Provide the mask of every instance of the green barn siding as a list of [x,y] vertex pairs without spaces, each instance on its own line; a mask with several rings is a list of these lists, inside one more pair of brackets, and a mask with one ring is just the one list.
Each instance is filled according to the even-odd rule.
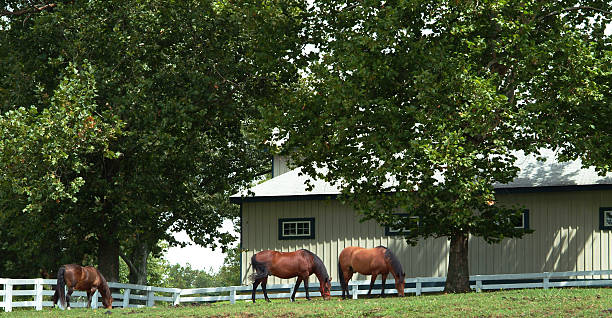
[[[323,260],[333,280],[338,281],[337,258],[342,248],[350,246],[374,247],[382,244],[394,251],[399,258],[408,277],[445,276],[448,264],[448,240],[443,238],[423,240],[414,247],[407,245],[401,237],[384,237],[384,229],[373,221],[359,222],[359,216],[349,207],[341,204],[335,200],[307,200],[303,201],[243,202],[243,248],[247,249],[242,258],[242,284],[250,284],[248,277],[252,272],[250,257],[256,252],[267,249],[274,249],[287,252],[303,248],[311,250]],[[500,244],[488,244],[480,238],[470,237],[469,256],[471,274],[523,273],[532,272],[611,269],[610,257],[611,238],[610,231],[600,231],[598,214],[600,206],[612,206],[612,190],[592,191],[533,193],[498,195],[498,204],[518,204],[530,210],[530,227],[536,231],[520,239],[504,239]],[[305,240],[278,240],[278,218],[315,217],[315,239]],[[295,282],[271,277],[269,284]],[[355,279],[366,279],[362,274]],[[309,281],[316,281],[313,275]]]

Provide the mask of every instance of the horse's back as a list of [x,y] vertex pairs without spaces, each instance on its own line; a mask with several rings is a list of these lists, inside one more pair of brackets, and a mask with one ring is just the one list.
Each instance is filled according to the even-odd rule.
[[358,272],[365,275],[369,275],[373,272],[377,272],[381,270],[385,267],[384,250],[379,247],[372,248],[352,247],[346,247],[341,253],[339,259],[341,266],[350,266],[354,272]]
[[254,255],[253,259],[259,263],[265,263],[270,274],[285,279],[295,277],[299,275],[303,275],[310,272],[309,266],[310,268],[313,262],[308,260],[309,254],[300,250],[292,252],[282,252],[270,250],[265,250]]
[[75,264],[64,264],[65,272],[64,277],[67,285],[73,287],[78,290],[84,290],[89,289],[93,286],[99,286],[105,283],[99,271],[95,267],[89,266],[82,266]]

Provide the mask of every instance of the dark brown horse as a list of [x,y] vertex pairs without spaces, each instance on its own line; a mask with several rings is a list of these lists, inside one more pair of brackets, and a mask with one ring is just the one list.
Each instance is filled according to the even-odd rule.
[[354,246],[344,248],[339,256],[338,268],[339,272],[340,283],[342,287],[342,296],[344,300],[349,293],[348,288],[348,283],[355,271],[365,275],[372,275],[371,280],[370,288],[367,295],[370,296],[376,278],[379,273],[382,277],[382,286],[381,297],[384,297],[384,291],[387,274],[391,272],[395,279],[395,285],[399,296],[404,296],[405,280],[405,274],[399,261],[395,255],[390,250],[383,246],[368,249]]
[[297,277],[295,288],[291,297],[291,301],[295,301],[295,295],[301,282],[304,281],[304,285],[306,292],[306,298],[310,300],[308,288],[308,279],[310,275],[315,274],[320,283],[320,290],[322,297],[326,300],[330,298],[331,280],[325,266],[319,257],[307,250],[303,249],[293,252],[281,252],[270,250],[266,250],[253,255],[251,259],[251,263],[255,272],[251,277],[253,281],[252,300],[255,303],[255,294],[257,286],[261,283],[262,288],[266,301],[271,301],[268,297],[266,288],[268,276],[273,275],[285,279]]
[[[60,267],[57,276],[57,280],[56,289],[53,298],[53,307],[60,300],[62,307],[66,307],[70,310],[70,297],[74,290],[86,291],[88,300],[87,307],[90,308],[93,294],[98,290],[102,298],[102,303],[105,308],[111,309],[113,300],[107,281],[103,276],[96,268],[88,266],[84,267],[74,264],[67,264]],[[64,287],[68,287],[68,292],[65,293]]]

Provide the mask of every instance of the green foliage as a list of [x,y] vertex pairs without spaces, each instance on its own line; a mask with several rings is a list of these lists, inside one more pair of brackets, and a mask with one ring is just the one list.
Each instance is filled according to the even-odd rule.
[[[610,130],[605,123],[610,114],[611,37],[603,34],[606,23],[610,23],[609,1],[463,1],[373,1],[340,4],[336,1],[319,1],[311,9],[310,42],[320,53],[310,55],[303,83],[283,86],[285,103],[262,105],[267,117],[259,135],[281,145],[279,152],[288,155],[308,175],[322,178],[341,187],[343,198],[363,213],[364,219],[374,219],[384,225],[413,226],[406,238],[411,243],[422,237],[457,237],[468,233],[495,243],[507,237],[521,237],[526,232],[514,229],[512,222],[522,207],[496,205],[493,184],[510,182],[517,175],[516,152],[534,153],[540,147],[561,148],[562,159],[580,157],[602,169],[610,166]],[[399,210],[419,218],[418,226],[396,216]]]
[[65,70],[64,76],[50,99],[50,106],[39,111],[35,106],[17,108],[0,115],[0,172],[0,179],[4,186],[14,193],[24,196],[28,201],[25,211],[40,210],[43,203],[50,200],[58,202],[65,199],[76,201],[76,194],[85,182],[79,172],[93,168],[93,164],[83,161],[83,157],[100,150],[107,158],[117,158],[119,154],[110,151],[108,146],[120,133],[121,121],[109,113],[97,114],[95,109],[96,87],[92,65],[86,64],[79,68],[70,63]]
[[[176,245],[169,232],[185,230],[197,244],[226,247],[235,238],[218,230],[223,220],[235,218],[238,211],[228,203],[227,196],[269,168],[268,156],[254,140],[249,128],[260,116],[254,102],[263,99],[270,101],[278,83],[287,83],[298,79],[297,68],[301,66],[294,58],[302,52],[299,37],[306,5],[300,1],[121,1],[59,2],[51,8],[36,10],[30,1],[10,1],[3,6],[0,34],[0,124],[0,214],[15,215],[26,209],[48,217],[56,214],[62,231],[47,234],[75,241],[90,240],[88,253],[104,262],[104,273],[114,272],[109,267],[118,267],[118,251],[124,252],[136,269],[142,263],[141,251],[153,251],[158,241],[164,239]],[[42,223],[23,222],[17,232],[44,228]],[[75,245],[53,247],[64,253]],[[295,64],[287,66],[279,61],[295,60]],[[32,242],[30,253],[37,252]]]

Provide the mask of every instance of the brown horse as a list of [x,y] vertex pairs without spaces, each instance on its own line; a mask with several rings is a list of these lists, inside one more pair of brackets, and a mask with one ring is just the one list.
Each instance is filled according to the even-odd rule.
[[254,254],[251,259],[251,263],[255,272],[251,277],[253,281],[252,300],[255,303],[255,294],[257,286],[261,283],[262,288],[266,301],[271,301],[268,297],[266,288],[268,276],[273,275],[285,279],[297,277],[295,288],[291,297],[291,301],[295,301],[295,295],[301,282],[304,281],[304,285],[306,292],[306,298],[310,300],[308,288],[308,277],[314,273],[317,277],[320,283],[320,290],[321,294],[324,299],[330,299],[331,281],[326,268],[320,258],[313,253],[304,249],[292,252],[280,252],[271,250],[267,250]]
[[[98,290],[102,298],[102,303],[105,308],[112,309],[112,305],[113,299],[107,281],[103,276],[96,268],[88,266],[84,267],[74,264],[67,264],[60,267],[58,271],[56,288],[53,298],[53,304],[54,308],[59,298],[62,306],[70,310],[70,297],[74,290],[86,291],[88,300],[87,308],[90,308],[93,294]],[[69,290],[65,294],[65,285]]]
[[372,275],[371,280],[370,288],[367,295],[370,296],[377,275],[381,273],[382,279],[382,286],[381,297],[384,297],[384,292],[386,277],[391,272],[395,279],[395,285],[399,296],[404,296],[405,280],[405,274],[399,261],[395,255],[390,250],[383,246],[368,249],[360,247],[351,246],[343,249],[339,256],[338,266],[340,282],[342,289],[342,296],[344,300],[349,293],[348,288],[348,283],[355,271],[365,275]]

